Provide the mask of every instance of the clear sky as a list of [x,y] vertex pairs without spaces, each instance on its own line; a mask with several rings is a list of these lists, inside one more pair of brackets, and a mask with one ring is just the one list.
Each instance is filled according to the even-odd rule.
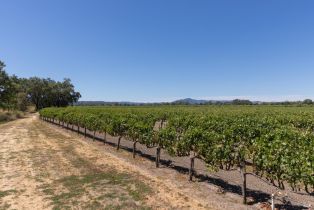
[[8,73],[23,77],[38,76],[61,80],[66,77],[71,78],[84,100],[127,101],[169,101],[185,97],[209,99],[248,98],[254,100],[288,100],[308,98],[314,99],[314,0],[308,0],[154,0],[7,0],[0,0],[0,59],[6,63]]

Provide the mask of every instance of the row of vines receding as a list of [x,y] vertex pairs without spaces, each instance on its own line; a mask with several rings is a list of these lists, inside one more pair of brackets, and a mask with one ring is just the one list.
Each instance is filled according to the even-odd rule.
[[55,121],[78,126],[95,132],[99,132],[113,136],[126,139],[134,142],[134,146],[138,142],[150,148],[157,147],[157,159],[160,158],[160,149],[166,150],[172,156],[190,156],[193,164],[195,157],[203,160],[211,170],[229,170],[239,167],[245,175],[245,167],[249,164],[254,174],[264,178],[277,187],[284,189],[288,186],[295,191],[302,190],[313,194],[314,187],[314,108],[284,107],[235,107],[231,106],[225,107],[171,107],[163,106],[161,107],[79,107],[57,108],[47,108],[40,111],[41,117]]

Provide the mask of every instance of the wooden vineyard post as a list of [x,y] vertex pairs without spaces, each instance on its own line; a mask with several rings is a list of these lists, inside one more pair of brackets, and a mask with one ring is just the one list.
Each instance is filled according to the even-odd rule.
[[95,141],[96,137],[96,131],[94,131],[93,136],[93,141]]
[[106,143],[106,132],[104,132],[104,143]]
[[[160,144],[160,139],[159,142],[157,145],[156,151],[156,155],[155,160],[156,168],[159,168],[160,162],[161,149]],[[158,130],[159,132],[162,128],[163,130],[164,120],[162,119],[156,122],[155,123],[153,130],[158,132]]]
[[120,142],[122,137],[120,136],[118,140],[117,150],[121,149],[120,148]]
[[240,173],[242,182],[242,189],[243,203],[245,204],[247,203],[246,192],[246,168],[245,163],[243,160],[240,164],[239,169],[240,169]]
[[160,154],[161,148],[158,146],[156,149],[156,168],[159,168],[160,160]]
[[133,143],[133,158],[135,158],[136,154],[136,147],[137,141],[136,141],[134,142]]
[[77,127],[77,133],[79,136],[80,129],[79,124]]
[[190,161],[189,176],[189,181],[192,181],[193,180],[194,170],[195,154],[194,156],[191,152],[190,154]]
[[84,129],[84,136],[86,139],[86,126]]

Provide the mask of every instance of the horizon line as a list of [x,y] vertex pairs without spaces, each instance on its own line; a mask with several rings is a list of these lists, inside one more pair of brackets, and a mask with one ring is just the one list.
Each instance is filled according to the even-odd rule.
[[79,102],[90,101],[95,102],[100,101],[98,102],[115,103],[146,103],[169,103],[180,100],[189,99],[197,100],[216,101],[231,101],[236,99],[253,101],[260,102],[292,102],[303,101],[307,99],[309,99],[313,100],[314,96],[296,95],[287,95],[285,96],[220,96],[198,97],[177,97],[160,99],[150,100],[131,100],[133,99],[127,100],[107,100],[89,99],[79,100]]

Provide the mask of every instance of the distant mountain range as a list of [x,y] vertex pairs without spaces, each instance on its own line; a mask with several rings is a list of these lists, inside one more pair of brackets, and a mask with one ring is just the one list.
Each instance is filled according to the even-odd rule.
[[201,100],[189,98],[185,98],[185,99],[176,100],[171,102],[158,102],[154,103],[152,102],[148,103],[140,102],[130,102],[126,101],[118,102],[94,101],[80,101],[74,104],[74,105],[81,106],[106,106],[104,105],[111,106],[117,105],[120,106],[132,106],[153,105],[204,105],[208,104],[219,105],[229,104],[238,105],[258,105],[262,104],[271,105],[313,105],[314,103],[311,99],[307,99],[303,101],[293,101],[271,102],[253,101],[240,99],[228,100]]
[[[172,102],[162,102],[154,103],[134,102],[129,102],[125,101],[120,102],[116,102],[96,101],[80,101],[75,104],[75,105],[88,106],[93,106],[112,105],[122,105],[126,106],[137,105],[150,105],[165,104],[163,105],[169,104],[173,104],[192,105],[213,104],[229,104],[234,103],[235,100],[201,100],[189,98],[185,98],[185,99],[176,100]],[[244,102],[246,103],[244,104],[258,104],[261,103],[257,101],[253,102],[252,102],[248,100],[239,100],[237,101]]]

